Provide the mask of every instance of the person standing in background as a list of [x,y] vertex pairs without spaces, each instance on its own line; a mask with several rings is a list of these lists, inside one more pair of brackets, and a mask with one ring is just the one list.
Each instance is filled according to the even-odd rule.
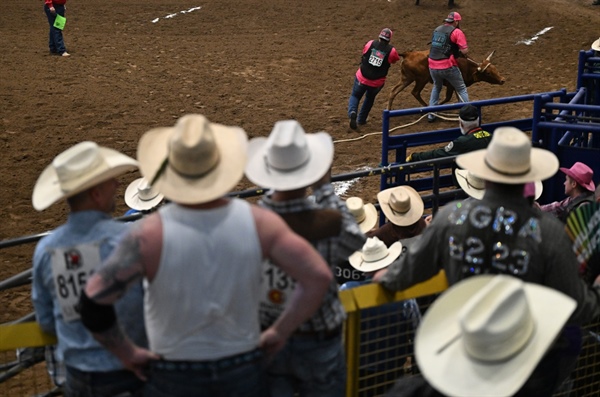
[[[456,56],[467,56],[468,50],[466,37],[460,28],[461,15],[457,12],[450,12],[442,25],[438,26],[434,31],[431,41],[431,47],[428,61],[430,74],[433,81],[433,86],[430,97],[429,106],[436,106],[439,101],[439,97],[444,80],[448,81],[454,88],[461,102],[469,102],[467,90],[463,77],[456,60]],[[429,113],[428,118],[429,123],[435,121],[435,116]]]
[[49,49],[51,55],[57,55],[65,57],[69,57],[71,55],[66,50],[63,38],[62,30],[55,27],[54,26],[57,14],[65,18],[66,4],[66,0],[45,0],[44,9],[46,15],[50,26],[49,35]]
[[[367,42],[363,48],[361,62],[360,66],[355,75],[354,83],[348,106],[348,116],[350,119],[350,128],[356,130],[358,125],[363,125],[367,123],[367,119],[376,97],[383,87],[389,70],[389,67],[400,59],[399,55],[394,47],[389,44],[392,37],[392,30],[388,28],[384,28],[380,33],[378,39]],[[365,99],[359,113],[358,107],[361,100],[366,93]]]

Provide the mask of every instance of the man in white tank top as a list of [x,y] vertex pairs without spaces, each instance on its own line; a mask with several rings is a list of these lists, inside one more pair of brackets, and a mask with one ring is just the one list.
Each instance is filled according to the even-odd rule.
[[[263,379],[263,356],[270,357],[283,347],[288,337],[317,310],[333,278],[325,262],[312,246],[289,228],[275,213],[240,200],[225,198],[242,178],[246,162],[247,137],[243,129],[211,123],[202,115],[185,115],[174,127],[150,129],[139,141],[138,152],[141,173],[170,203],[143,219],[124,237],[104,268],[90,279],[81,301],[82,319],[97,339],[122,360],[125,366],[147,381],[144,396],[234,396],[263,397],[267,395]],[[258,317],[261,266],[264,259],[269,259],[296,280],[298,284],[287,308],[270,327],[261,332]],[[143,277],[146,289],[145,312],[150,351],[136,346],[124,337],[114,316],[112,306],[132,281]]]

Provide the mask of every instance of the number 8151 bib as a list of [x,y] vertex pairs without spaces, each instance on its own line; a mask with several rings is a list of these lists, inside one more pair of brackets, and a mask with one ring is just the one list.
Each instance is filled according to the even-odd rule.
[[58,301],[64,321],[69,322],[81,319],[77,308],[80,296],[88,278],[93,272],[100,262],[99,243],[92,243],[90,244],[83,244],[75,247],[54,249],[51,254],[52,262],[52,274]]

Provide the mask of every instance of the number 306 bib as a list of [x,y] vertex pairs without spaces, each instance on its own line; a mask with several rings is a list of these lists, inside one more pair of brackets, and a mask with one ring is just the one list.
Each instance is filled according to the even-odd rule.
[[64,321],[69,322],[81,319],[77,308],[80,296],[88,278],[92,274],[94,269],[99,265],[100,261],[99,245],[96,243],[92,243],[69,248],[59,248],[52,251],[52,273],[58,301]]

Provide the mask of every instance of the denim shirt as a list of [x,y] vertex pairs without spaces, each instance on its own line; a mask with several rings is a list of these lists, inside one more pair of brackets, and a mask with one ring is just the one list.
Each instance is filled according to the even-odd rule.
[[[32,297],[37,320],[43,330],[56,335],[58,339],[57,358],[64,361],[66,365],[87,372],[103,372],[123,369],[121,362],[113,355],[101,346],[79,320],[67,323],[63,320],[57,297],[52,275],[52,250],[56,248],[67,248],[82,244],[96,242],[100,244],[100,259],[105,260],[115,247],[118,237],[126,231],[130,224],[113,220],[109,215],[99,211],[82,211],[69,214],[67,223],[57,228],[37,244],[33,259],[33,274]],[[147,346],[143,314],[143,291],[141,282],[132,287],[115,306],[118,318],[124,332],[138,345]]]

